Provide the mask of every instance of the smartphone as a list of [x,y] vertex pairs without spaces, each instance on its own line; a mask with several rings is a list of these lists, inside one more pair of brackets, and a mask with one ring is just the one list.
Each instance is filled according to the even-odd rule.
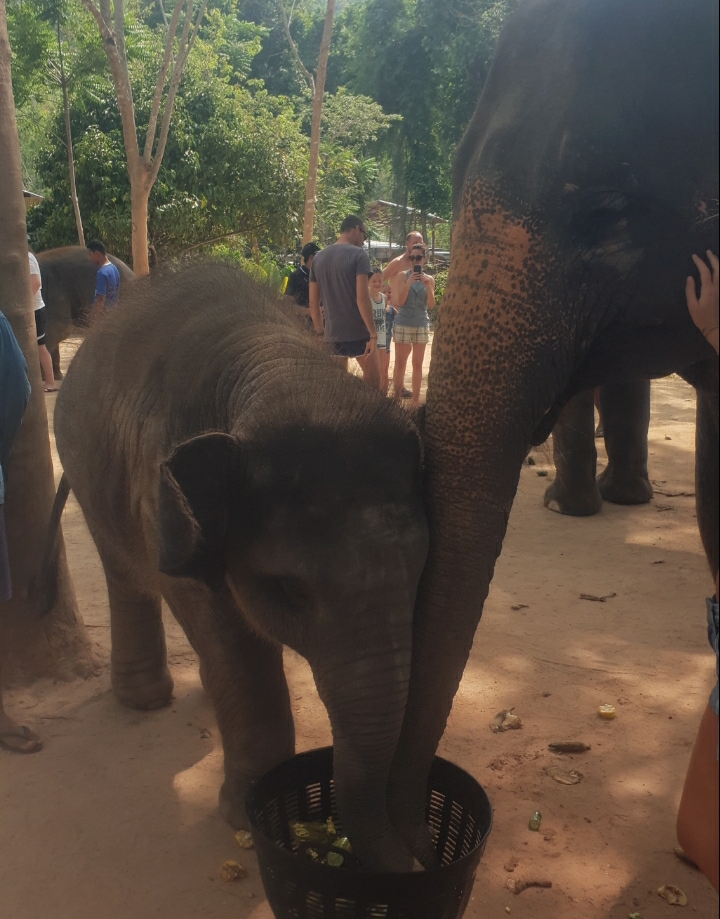
[[420,276],[422,273],[422,266],[418,264],[414,264],[413,271],[416,276]]

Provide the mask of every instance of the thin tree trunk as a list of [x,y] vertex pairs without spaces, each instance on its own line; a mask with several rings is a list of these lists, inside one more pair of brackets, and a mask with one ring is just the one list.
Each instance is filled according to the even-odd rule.
[[63,105],[65,128],[71,198],[75,217],[79,245],[85,246],[84,233],[76,187],[73,147],[67,86],[67,80],[65,75],[60,33],[60,24],[58,20],[57,27],[57,37],[61,84],[63,99]]
[[318,169],[322,114],[325,82],[331,41],[333,20],[335,8],[335,0],[328,0],[314,88],[309,163],[305,197],[303,228],[303,245],[313,240],[315,205],[317,189],[317,173]]
[[141,171],[140,175],[130,173],[131,193],[132,250],[133,271],[138,276],[143,276],[149,274],[148,233],[147,229],[148,211],[148,206],[150,190]]
[[0,611],[0,662],[6,682],[28,681],[41,677],[68,678],[74,674],[89,675],[93,670],[90,648],[79,613],[65,558],[64,542],[59,539],[57,598],[53,609],[40,623],[34,624],[28,600],[28,586],[38,570],[55,491],[46,412],[38,356],[31,297],[19,147],[13,101],[5,0],[0,0],[0,186],[0,309],[9,321],[26,358],[32,393],[24,419],[10,456],[7,480],[7,493],[4,507],[14,596]]
[[[82,0],[83,5],[96,21],[110,69],[121,119],[127,167],[131,186],[131,207],[133,270],[137,276],[149,274],[148,234],[147,225],[148,199],[162,162],[167,141],[175,98],[186,62],[192,49],[205,13],[208,0],[202,0],[193,21],[193,0],[176,0],[169,23],[163,9],[163,17],[167,24],[165,47],[156,82],[142,155],[138,143],[133,96],[125,51],[124,32],[124,0],[113,0],[112,9],[109,0],[99,0],[99,8],[93,0]],[[158,121],[168,74],[170,75],[158,132]],[[177,30],[179,24],[183,24],[178,37]],[[174,58],[172,51],[178,41]]]

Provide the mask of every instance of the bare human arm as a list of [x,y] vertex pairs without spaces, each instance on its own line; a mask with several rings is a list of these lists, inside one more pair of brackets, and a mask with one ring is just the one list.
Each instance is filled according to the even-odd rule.
[[423,274],[420,279],[421,283],[423,283],[426,288],[427,293],[428,309],[433,309],[436,303],[435,296],[435,278],[429,275]]
[[406,252],[399,256],[398,256],[387,265],[383,271],[383,279],[388,280],[394,277],[405,268],[406,268],[409,263]]
[[375,327],[372,304],[370,296],[367,275],[364,273],[356,276],[356,294],[357,304],[361,317],[369,332],[370,336],[366,349],[363,356],[367,358],[377,347],[377,334]]
[[309,286],[309,314],[312,320],[316,334],[322,335],[324,331],[323,321],[320,306],[320,294],[319,287],[316,281],[310,281]]
[[34,298],[35,295],[41,287],[41,277],[35,274],[31,274],[30,276],[31,292]]
[[719,296],[720,266],[717,256],[708,249],[706,253],[710,267],[697,255],[693,255],[693,260],[700,274],[701,287],[699,299],[696,292],[696,283],[693,277],[688,277],[686,283],[686,297],[689,311],[694,323],[717,353],[719,353]]

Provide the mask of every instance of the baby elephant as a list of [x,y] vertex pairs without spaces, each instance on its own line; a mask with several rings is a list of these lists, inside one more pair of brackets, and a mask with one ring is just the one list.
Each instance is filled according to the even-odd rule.
[[216,264],[159,273],[128,286],[117,309],[98,323],[74,358],[57,400],[54,429],[65,475],[80,504],[99,553],[107,581],[111,620],[113,689],[122,703],[145,710],[167,705],[173,693],[160,610],[163,597],[199,656],[201,679],[214,704],[224,748],[225,780],[220,793],[221,812],[234,827],[245,826],[244,796],[255,778],[294,754],[294,728],[282,661],[283,643],[307,658],[333,727],[337,803],[356,852],[368,869],[403,870],[413,862],[390,824],[385,801],[387,780],[405,709],[410,670],[412,617],[417,586],[427,553],[428,531],[421,490],[421,446],[410,416],[357,379],[336,367],[270,292],[231,267]]

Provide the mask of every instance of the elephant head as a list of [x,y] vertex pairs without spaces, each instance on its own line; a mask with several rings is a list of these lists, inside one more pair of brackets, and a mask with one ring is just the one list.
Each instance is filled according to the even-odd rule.
[[341,819],[360,859],[369,869],[402,870],[413,864],[409,853],[390,824],[386,803],[387,781],[404,714],[410,675],[411,631],[416,588],[427,554],[428,532],[421,492],[421,454],[418,433],[404,412],[384,400],[373,400],[373,412],[339,423],[262,421],[251,432],[209,433],[180,444],[161,468],[159,500],[160,569],[166,574],[203,581],[212,591],[227,583],[245,620],[261,637],[290,646],[307,659],[331,721],[335,751],[335,787]]

